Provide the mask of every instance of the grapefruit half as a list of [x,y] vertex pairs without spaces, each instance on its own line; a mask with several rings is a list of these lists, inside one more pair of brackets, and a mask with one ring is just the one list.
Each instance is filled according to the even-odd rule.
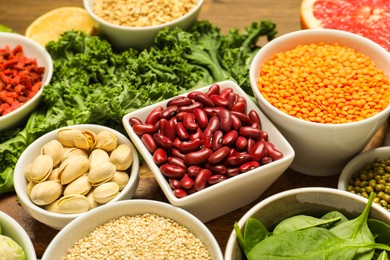
[[389,51],[390,51],[390,0],[303,0],[301,3],[300,15],[302,29],[321,28],[338,29],[358,34],[370,39],[377,43]]

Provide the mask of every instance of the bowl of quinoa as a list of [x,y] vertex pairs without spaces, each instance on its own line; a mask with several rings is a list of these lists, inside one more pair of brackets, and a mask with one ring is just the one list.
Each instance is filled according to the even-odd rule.
[[221,250],[216,240],[208,228],[196,217],[184,210],[164,202],[138,199],[117,202],[105,205],[91,211],[72,222],[60,231],[51,242],[42,256],[42,260],[49,259],[177,259],[223,259]]
[[291,168],[302,173],[315,176],[326,176],[339,174],[347,162],[362,150],[386,120],[390,113],[389,101],[390,97],[390,54],[382,47],[367,38],[351,33],[338,30],[326,29],[314,29],[293,32],[283,35],[268,43],[257,53],[252,62],[250,70],[250,79],[252,88],[261,109],[274,123],[290,143],[296,152]]
[[153,45],[155,37],[159,31],[167,27],[178,27],[186,30],[196,21],[204,0],[181,0],[177,1],[161,0],[155,0],[151,1],[145,0],[110,1],[96,0],[83,0],[84,7],[98,25],[99,32],[107,38],[115,48],[119,49],[134,48],[142,50]]

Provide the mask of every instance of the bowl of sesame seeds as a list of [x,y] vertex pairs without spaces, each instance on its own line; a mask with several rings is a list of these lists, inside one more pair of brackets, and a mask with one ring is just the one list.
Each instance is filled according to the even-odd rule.
[[388,117],[390,113],[390,54],[382,47],[368,39],[352,33],[330,29],[314,29],[297,31],[283,35],[266,44],[253,59],[250,70],[250,79],[252,88],[261,109],[271,120],[291,144],[296,153],[290,168],[296,171],[309,175],[318,176],[327,176],[339,174],[347,163],[364,148]]
[[70,223],[58,233],[49,245],[42,256],[42,260],[49,259],[177,259],[223,259],[221,250],[216,240],[208,228],[196,217],[184,210],[164,202],[137,199],[116,202],[102,206],[91,211]]
[[98,25],[99,32],[106,37],[115,48],[123,50],[127,48],[144,49],[153,45],[155,38],[159,31],[167,27],[178,27],[186,30],[196,21],[204,0],[180,0],[176,1],[162,0],[156,0],[152,1],[146,0],[114,1],[92,0],[83,0],[84,7]]

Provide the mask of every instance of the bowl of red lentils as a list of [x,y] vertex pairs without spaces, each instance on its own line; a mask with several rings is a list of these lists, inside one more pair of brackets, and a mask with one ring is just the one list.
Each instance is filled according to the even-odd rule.
[[25,118],[36,108],[39,103],[44,86],[50,83],[53,71],[53,64],[50,54],[41,46],[32,40],[24,36],[14,33],[0,32],[0,131],[22,123]]
[[98,25],[99,32],[107,38],[115,48],[119,49],[134,48],[141,50],[152,46],[155,38],[159,31],[167,27],[178,27],[186,30],[196,21],[204,0],[180,0],[176,1],[162,0],[156,0],[152,1],[146,0],[114,1],[92,0],[83,0],[84,7]]
[[56,235],[43,254],[42,259],[121,259],[202,259],[223,260],[222,252],[215,238],[209,229],[196,217],[184,210],[164,202],[139,199],[116,202],[105,205],[90,212],[71,222]]
[[390,113],[390,54],[383,48],[377,44],[361,36],[347,32],[329,29],[317,29],[292,32],[281,36],[266,44],[253,59],[250,70],[250,79],[252,88],[261,109],[271,120],[291,144],[296,153],[294,160],[290,166],[294,170],[308,175],[319,176],[327,176],[339,174],[348,161],[361,151],[384,123]]

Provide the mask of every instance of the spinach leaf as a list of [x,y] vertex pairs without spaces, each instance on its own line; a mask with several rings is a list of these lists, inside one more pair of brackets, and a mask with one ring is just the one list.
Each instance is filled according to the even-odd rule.
[[267,237],[269,233],[267,229],[262,222],[254,218],[249,218],[246,223],[245,225],[244,234],[244,239],[245,243],[244,246],[244,250],[246,254],[258,243]]
[[328,229],[329,229],[344,222],[348,221],[348,218],[344,216],[341,212],[337,211],[330,211],[321,217],[321,219],[334,219],[332,218],[340,217],[340,220],[338,221],[323,225],[322,227]]
[[273,233],[275,235],[285,232],[299,230],[306,229],[312,227],[319,226],[335,222],[340,220],[341,218],[342,217],[338,217],[330,219],[324,219],[316,218],[311,216],[303,215],[297,215],[286,219],[282,221],[274,228]]
[[374,235],[375,239],[376,242],[386,244],[390,246],[390,225],[387,224],[381,221],[374,219],[368,219],[368,226],[373,235]]

